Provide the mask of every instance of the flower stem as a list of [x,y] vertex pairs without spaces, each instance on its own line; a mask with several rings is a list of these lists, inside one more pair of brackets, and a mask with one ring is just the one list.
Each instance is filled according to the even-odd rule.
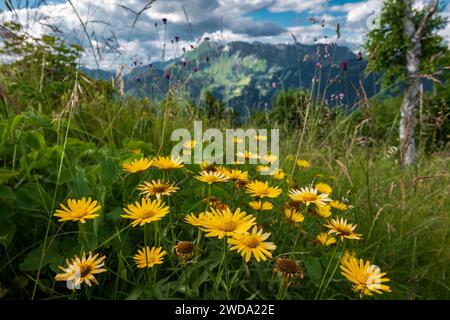
[[281,281],[280,286],[278,293],[276,297],[276,300],[283,300],[286,292],[287,286],[287,282],[285,278],[283,276]]
[[333,261],[337,251],[338,246],[336,245],[333,251],[332,257],[331,258],[328,264],[324,274],[321,280],[321,282],[318,290],[314,299],[315,300],[317,300],[321,291],[323,284],[327,274],[332,262]]

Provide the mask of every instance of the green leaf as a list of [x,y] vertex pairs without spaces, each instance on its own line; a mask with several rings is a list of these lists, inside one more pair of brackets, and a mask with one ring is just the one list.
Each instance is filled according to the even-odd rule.
[[1,184],[5,184],[19,173],[16,172],[8,169],[2,168],[0,168],[0,186]]
[[23,134],[22,135],[21,141],[25,142],[28,145],[33,149],[36,150],[43,150],[46,148],[46,144],[44,136],[41,134],[36,132],[32,132],[28,131]]
[[13,238],[16,228],[14,224],[8,219],[7,219],[6,215],[0,215],[0,243],[5,245],[8,246]]
[[43,186],[37,183],[28,183],[20,188],[16,193],[18,201],[21,200],[26,200],[22,198],[24,197],[33,201],[31,202],[38,205],[43,209],[47,210],[51,207],[52,203],[52,198],[48,193]]
[[15,199],[15,195],[13,191],[12,191],[10,187],[0,185],[0,200],[2,200],[5,202],[13,202]]
[[76,174],[73,180],[74,181],[69,182],[68,185],[69,189],[71,190],[75,197],[79,198],[84,197],[89,194],[90,194],[90,189],[87,183],[84,170],[80,170],[78,174]]
[[118,170],[116,164],[112,158],[107,156],[105,156],[99,160],[100,164],[100,178],[103,183],[103,184],[108,186],[111,185],[117,181],[118,175]]
[[24,121],[25,117],[22,115],[16,115],[12,120],[9,127],[9,134],[11,139],[13,143],[15,143],[16,137],[16,130],[19,125]]
[[60,265],[63,261],[63,257],[59,255],[56,249],[56,245],[53,245],[49,248],[43,254],[43,247],[41,246],[29,252],[22,263],[20,263],[19,268],[23,271],[37,271],[43,268],[49,264],[53,265]]
[[322,272],[321,265],[318,259],[313,257],[309,257],[305,259],[304,264],[307,271],[308,276],[314,284],[314,285],[318,286],[322,275]]

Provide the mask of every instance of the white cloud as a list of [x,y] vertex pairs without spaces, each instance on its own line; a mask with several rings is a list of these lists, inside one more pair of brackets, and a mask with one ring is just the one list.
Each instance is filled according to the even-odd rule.
[[328,0],[275,0],[273,4],[268,8],[272,12],[284,12],[288,11],[303,12],[309,10],[315,12],[317,12],[323,9]]

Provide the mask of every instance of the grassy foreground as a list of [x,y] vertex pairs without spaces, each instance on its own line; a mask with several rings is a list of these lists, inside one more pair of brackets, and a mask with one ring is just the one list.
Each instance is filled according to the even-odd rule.
[[[188,107],[181,99],[173,98],[158,106],[146,101],[85,92],[65,98],[69,102],[62,112],[39,111],[38,105],[17,111],[5,103],[0,119],[1,155],[0,188],[0,297],[7,299],[159,299],[163,298],[238,299],[354,299],[365,297],[352,290],[352,283],[342,275],[340,266],[347,252],[379,266],[389,279],[390,292],[373,293],[378,299],[448,299],[450,291],[449,270],[450,259],[449,220],[449,159],[442,154],[421,155],[416,168],[402,171],[398,164],[398,153],[394,147],[370,136],[376,126],[369,115],[360,121],[355,121],[352,115],[336,115],[325,120],[321,112],[311,110],[299,130],[258,118],[250,119],[242,128],[280,128],[280,164],[285,177],[261,176],[254,165],[226,165],[228,169],[248,171],[250,180],[268,181],[270,186],[280,188],[283,193],[273,198],[263,198],[274,204],[271,210],[256,210],[248,204],[254,199],[243,184],[228,182],[207,184],[195,178],[202,169],[197,165],[187,165],[179,169],[163,170],[154,166],[140,173],[126,173],[122,164],[138,159],[169,155],[174,142],[170,142],[171,131],[180,128],[192,129],[193,121],[203,119],[197,109]],[[271,233],[267,241],[277,246],[259,262],[253,256],[247,261],[226,243],[233,236],[209,237],[185,217],[192,212],[196,218],[203,211],[227,207],[234,213],[238,208],[255,218],[259,228]],[[123,217],[125,208],[141,199],[137,187],[144,182],[158,179],[172,181],[180,190],[161,199],[170,211],[160,220],[134,227]],[[332,187],[331,198],[345,204],[349,210],[331,209],[331,216],[319,216],[315,207],[300,201],[295,205],[298,223],[286,218],[286,204],[290,203],[289,190],[311,186],[321,181]],[[84,251],[91,251],[104,257],[104,272],[95,275],[99,285],[82,283],[80,290],[68,290],[65,281],[56,281],[55,277],[75,255],[81,256]],[[53,214],[71,199],[78,199],[90,197],[100,205],[99,216],[82,223],[75,221],[60,222]],[[318,233],[330,231],[325,225],[338,216],[357,226],[355,232],[361,235],[361,240],[346,239],[328,245],[315,242]],[[145,245],[159,247],[167,253],[159,258],[163,262],[144,269],[137,268],[133,256]],[[227,120],[204,119],[203,128],[234,128]],[[191,241],[195,248],[192,254],[180,255],[179,241]],[[301,158],[312,164],[307,168],[295,164]],[[296,265],[280,265],[280,258],[287,258]],[[291,274],[293,278],[288,278],[280,270]]]

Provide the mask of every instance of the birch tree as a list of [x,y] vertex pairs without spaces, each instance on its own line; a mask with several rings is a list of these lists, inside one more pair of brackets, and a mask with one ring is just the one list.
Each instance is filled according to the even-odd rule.
[[404,92],[400,112],[399,134],[400,152],[400,158],[402,166],[409,166],[415,163],[417,156],[415,138],[416,115],[420,101],[421,82],[424,77],[435,72],[439,64],[439,58],[444,56],[448,49],[442,38],[438,35],[438,31],[445,27],[447,21],[439,15],[439,0],[432,0],[420,5],[413,0],[386,0],[380,19],[380,25],[369,33],[366,47],[370,53],[369,70],[383,72],[385,86],[402,83],[404,87]]

